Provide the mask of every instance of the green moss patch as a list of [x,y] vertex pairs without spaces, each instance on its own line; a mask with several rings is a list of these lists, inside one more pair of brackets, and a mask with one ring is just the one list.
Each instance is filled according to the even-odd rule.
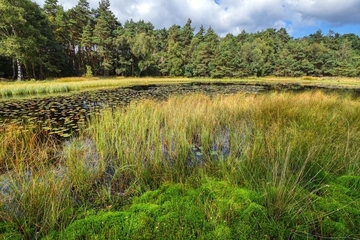
[[51,236],[61,239],[163,239],[232,239],[241,237],[245,239],[254,237],[263,238],[273,232],[274,236],[278,235],[271,220],[268,218],[264,207],[260,205],[261,198],[257,193],[244,189],[235,187],[225,182],[208,181],[197,188],[179,184],[163,186],[157,190],[148,192],[134,200],[134,204],[125,211],[101,213],[73,222],[65,231]]

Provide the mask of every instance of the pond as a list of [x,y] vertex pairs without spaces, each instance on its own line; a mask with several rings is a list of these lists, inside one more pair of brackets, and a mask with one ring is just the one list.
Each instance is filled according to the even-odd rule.
[[[321,89],[334,90],[328,87],[308,86],[304,86],[297,84],[269,84],[265,83],[261,84],[212,82],[213,83],[199,82],[182,84],[140,85],[127,87],[95,91],[84,92],[67,96],[46,97],[17,100],[8,100],[0,102],[0,124],[4,124],[12,122],[20,124],[26,124],[30,123],[40,127],[48,134],[52,134],[61,138],[67,138],[73,135],[82,126],[86,124],[86,120],[90,113],[95,112],[104,107],[111,107],[111,108],[124,106],[133,101],[144,99],[164,100],[173,95],[181,95],[193,93],[202,93],[207,95],[226,94],[231,94],[239,92],[260,93],[271,91],[302,91],[310,89]],[[354,94],[358,95],[354,89]]]

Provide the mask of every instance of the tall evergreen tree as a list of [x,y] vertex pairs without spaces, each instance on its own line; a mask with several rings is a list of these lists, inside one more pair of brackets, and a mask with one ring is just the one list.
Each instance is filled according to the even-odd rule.
[[83,75],[85,67],[84,64],[84,53],[87,49],[83,49],[81,44],[82,42],[82,35],[85,30],[85,28],[91,24],[90,22],[91,18],[91,13],[89,4],[87,0],[79,0],[76,6],[68,11],[69,21],[69,32],[70,36],[69,36],[71,43],[72,56],[73,68],[77,75]]
[[45,75],[49,76],[70,76],[74,74],[71,59],[71,55],[69,31],[69,21],[67,13],[64,10],[63,6],[59,5],[57,0],[46,0],[43,9],[48,19],[52,33],[53,37],[50,44],[52,45],[48,53],[48,61],[45,63],[49,66],[45,66]]
[[193,68],[192,66],[194,76],[209,77],[211,74],[212,70],[214,70],[216,65],[214,56],[219,42],[219,37],[211,27],[209,27],[206,32],[204,36],[204,41],[199,43],[196,47],[196,48],[192,55],[192,62]]
[[215,52],[214,59],[211,64],[213,64],[211,72],[211,77],[215,78],[232,77],[236,77],[239,70],[238,61],[238,55],[236,38],[231,34],[227,34],[220,42]]
[[174,25],[169,28],[168,32],[167,47],[165,55],[164,53],[164,58],[162,62],[161,68],[161,72],[166,75],[175,76],[181,76],[184,74],[182,49],[180,45],[181,39],[181,27],[178,25]]
[[96,45],[96,53],[99,58],[100,67],[103,71],[103,75],[108,76],[110,71],[114,70],[114,66],[116,59],[114,55],[115,50],[114,41],[115,36],[114,31],[118,28],[119,24],[116,18],[113,13],[110,9],[110,4],[109,0],[102,0],[99,2],[99,6],[97,10],[98,15],[96,21],[94,32],[94,42]]
[[191,45],[194,34],[194,29],[196,29],[191,26],[192,22],[189,18],[186,23],[181,30],[180,43],[181,48],[183,49],[182,52],[182,57],[183,61],[182,66],[184,74],[185,75],[189,75],[191,70],[189,68],[192,66],[190,65],[191,61],[192,49],[193,49],[192,45]]

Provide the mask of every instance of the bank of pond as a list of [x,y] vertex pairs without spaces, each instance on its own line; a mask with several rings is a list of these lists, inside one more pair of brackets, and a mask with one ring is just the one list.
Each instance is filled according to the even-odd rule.
[[320,89],[293,84],[191,83],[183,84],[136,86],[63,96],[0,101],[0,237],[7,239],[244,239],[295,239],[360,238],[360,124],[360,104],[356,90],[324,88]]

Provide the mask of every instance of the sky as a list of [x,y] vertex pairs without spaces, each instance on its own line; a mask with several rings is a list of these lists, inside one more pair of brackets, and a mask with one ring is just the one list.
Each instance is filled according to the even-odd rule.
[[[231,33],[237,36],[243,29],[247,32],[255,32],[271,28],[285,28],[289,34],[295,38],[306,36],[315,32],[320,29],[324,35],[328,34],[330,29],[340,34],[353,33],[360,36],[360,0],[110,0],[111,10],[122,24],[127,20],[133,19],[135,21],[142,20],[152,23],[156,29],[164,28],[168,28],[174,24],[183,26],[190,17],[193,26],[196,32],[202,24],[206,28],[210,26],[221,36]],[[77,0],[58,0],[59,4],[66,9],[72,8],[77,4]],[[88,0],[92,8],[97,8],[100,0]],[[42,7],[44,0],[34,0]]]

